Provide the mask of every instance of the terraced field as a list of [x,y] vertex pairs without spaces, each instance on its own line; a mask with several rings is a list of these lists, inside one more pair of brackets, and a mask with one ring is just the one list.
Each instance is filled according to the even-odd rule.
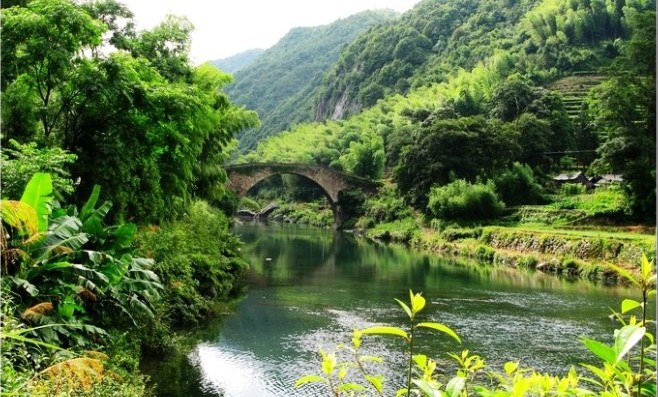
[[577,72],[572,75],[562,78],[553,82],[546,87],[550,90],[560,92],[562,95],[565,108],[570,118],[574,119],[578,117],[581,109],[582,104],[588,94],[589,90],[603,81],[608,77],[595,72]]

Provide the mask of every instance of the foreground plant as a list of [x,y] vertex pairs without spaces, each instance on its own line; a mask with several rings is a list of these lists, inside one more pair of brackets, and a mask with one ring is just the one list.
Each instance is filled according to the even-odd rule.
[[[0,338],[2,342],[2,377],[3,391],[12,395],[58,395],[64,381],[75,391],[79,382],[91,386],[91,378],[108,383],[113,379],[105,377],[107,366],[96,357],[86,357],[80,351],[101,348],[110,341],[106,329],[115,329],[136,324],[138,318],[152,315],[152,302],[158,298],[161,287],[158,277],[150,270],[151,260],[133,257],[131,244],[137,227],[131,224],[106,226],[103,221],[111,207],[110,201],[97,205],[100,192],[99,188],[95,188],[90,198],[79,212],[75,207],[59,208],[53,197],[52,180],[49,174],[37,173],[29,181],[20,200],[2,200],[1,208],[2,220],[0,231],[2,278],[0,283],[3,305],[3,316],[0,325]],[[31,388],[37,385],[42,392]]]
[[[326,383],[334,396],[352,395],[356,392],[365,392],[368,388],[355,381],[348,381],[348,370],[354,368],[366,380],[366,384],[380,396],[384,396],[384,379],[382,375],[374,375],[369,372],[364,365],[365,362],[383,363],[382,358],[370,356],[361,356],[359,352],[363,335],[379,335],[399,337],[407,344],[407,358],[406,388],[398,390],[397,395],[412,396],[412,383],[421,390],[430,390],[434,387],[439,386],[434,377],[437,362],[421,354],[415,354],[414,343],[418,331],[423,329],[441,332],[461,343],[460,337],[446,325],[435,322],[417,322],[417,315],[426,307],[426,300],[421,294],[410,291],[409,305],[397,299],[396,300],[405,312],[409,320],[409,326],[408,330],[392,326],[376,326],[354,331],[350,350],[353,356],[352,360],[338,361],[335,354],[322,352],[322,375],[310,375],[299,379],[296,383],[297,387],[309,383]],[[421,374],[416,380],[413,375],[414,363]]]
[[613,265],[615,271],[641,291],[641,300],[623,299],[619,313],[613,310],[613,315],[622,326],[614,331],[614,343],[610,346],[595,340],[584,338],[583,342],[587,348],[603,361],[601,366],[583,365],[595,375],[596,379],[588,379],[591,383],[601,390],[601,396],[656,396],[656,350],[655,335],[649,331],[655,331],[656,322],[647,318],[647,308],[650,298],[656,298],[656,277],[654,263],[643,254],[639,275],[634,275],[622,268]]
[[[612,313],[622,327],[614,331],[614,341],[612,345],[582,337],[583,344],[602,361],[602,365],[581,364],[594,378],[581,374],[573,366],[564,377],[541,373],[531,368],[523,368],[519,362],[506,362],[500,372],[487,367],[484,359],[465,350],[459,354],[447,353],[458,365],[456,374],[442,383],[436,375],[437,362],[427,356],[414,352],[414,341],[419,330],[428,329],[441,332],[461,343],[459,336],[450,328],[440,323],[416,321],[418,314],[427,304],[423,297],[410,291],[410,304],[397,300],[409,318],[409,330],[391,326],[377,326],[355,331],[350,347],[339,346],[339,350],[350,351],[349,357],[341,361],[336,353],[322,352],[322,374],[302,377],[296,383],[296,387],[311,383],[326,384],[334,397],[372,395],[384,396],[384,378],[380,375],[373,375],[365,363],[383,364],[383,359],[360,354],[362,335],[387,335],[404,339],[408,356],[406,374],[406,387],[397,391],[396,396],[465,397],[472,395],[488,397],[567,396],[639,397],[656,395],[656,346],[654,333],[656,322],[648,318],[647,308],[651,299],[656,295],[656,277],[654,264],[643,255],[639,275],[634,275],[626,270],[615,267],[616,272],[640,289],[642,300],[623,299],[620,311]],[[489,383],[483,385],[483,375],[488,375]],[[354,375],[360,375],[366,382],[359,382]]]

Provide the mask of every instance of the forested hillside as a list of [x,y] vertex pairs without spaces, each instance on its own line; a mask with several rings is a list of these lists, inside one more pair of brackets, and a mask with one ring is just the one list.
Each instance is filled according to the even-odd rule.
[[210,61],[208,62],[225,72],[230,73],[235,73],[251,65],[265,50],[263,49],[251,49],[240,53],[226,58],[215,60]]
[[316,120],[341,118],[375,104],[377,100],[394,93],[406,93],[411,88],[430,83],[446,81],[458,68],[469,70],[498,52],[518,54],[521,62],[516,65],[517,71],[534,78],[537,82],[570,72],[585,70],[595,70],[609,62],[617,53],[614,40],[628,35],[623,11],[626,1],[573,1],[503,0],[463,1],[459,2],[424,0],[394,24],[381,26],[366,34],[362,34],[342,53],[339,61],[326,76],[316,108]]
[[540,203],[540,196],[515,198],[510,180],[536,181],[548,188],[551,176],[563,170],[584,170],[590,175],[610,173],[623,175],[629,214],[651,221],[655,215],[655,2],[614,0],[470,1],[425,0],[398,20],[366,31],[346,47],[338,61],[325,76],[315,116],[323,122],[302,124],[260,143],[256,151],[243,157],[240,161],[287,161],[323,164],[368,177],[390,176],[407,202],[427,213],[432,189],[462,179],[471,182],[491,180],[506,204]]
[[274,46],[266,51],[251,65],[235,73],[235,82],[227,87],[226,91],[234,102],[257,111],[262,121],[261,127],[240,133],[240,150],[253,149],[258,141],[288,128],[295,123],[313,120],[313,103],[315,93],[322,80],[322,75],[338,58],[343,47],[360,33],[375,25],[394,19],[399,15],[390,10],[378,10],[360,13],[324,26],[293,29]]

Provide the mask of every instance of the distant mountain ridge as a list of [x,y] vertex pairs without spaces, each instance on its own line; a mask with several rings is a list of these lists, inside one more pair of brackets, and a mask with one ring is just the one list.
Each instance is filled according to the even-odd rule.
[[234,73],[234,83],[226,87],[226,91],[233,102],[258,112],[261,120],[261,127],[242,132],[239,137],[239,150],[243,152],[250,149],[254,149],[259,141],[286,129],[296,123],[312,121],[314,116],[314,105],[316,96],[324,74],[338,59],[343,48],[360,34],[375,26],[395,20],[401,15],[392,10],[369,10],[337,21],[327,25],[315,27],[294,28],[275,45],[261,54],[250,64]]
[[232,56],[220,59],[208,61],[211,64],[228,73],[235,73],[251,65],[265,50],[258,48],[256,49],[250,49]]

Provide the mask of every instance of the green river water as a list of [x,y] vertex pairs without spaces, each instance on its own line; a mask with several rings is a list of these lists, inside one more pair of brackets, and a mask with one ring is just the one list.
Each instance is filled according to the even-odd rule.
[[[304,375],[320,372],[319,350],[334,351],[337,344],[349,342],[352,330],[385,323],[405,327],[405,316],[394,298],[408,301],[409,291],[422,292],[427,301],[422,320],[440,322],[454,329],[462,338],[462,345],[445,336],[429,333],[420,334],[417,339],[417,350],[435,358],[443,370],[452,373],[452,363],[446,353],[467,349],[484,357],[491,367],[499,370],[504,362],[512,360],[550,373],[563,374],[572,365],[596,361],[579,342],[579,336],[610,342],[615,326],[608,317],[611,308],[617,308],[625,297],[637,298],[637,291],[580,280],[570,280],[537,272],[530,273],[502,266],[481,265],[471,262],[444,258],[399,247],[373,244],[348,234],[296,226],[266,225],[242,225],[233,230],[246,243],[242,249],[251,266],[248,272],[246,296],[237,304],[235,312],[208,324],[198,335],[189,355],[149,364],[149,372],[159,385],[158,394],[164,397],[202,397],[215,396],[240,397],[328,396],[319,385],[294,389],[295,380]],[[379,369],[387,378],[387,395],[394,395],[401,381],[397,375],[404,361],[403,344],[396,338],[371,337],[364,341],[363,352],[383,357],[389,365]]]

